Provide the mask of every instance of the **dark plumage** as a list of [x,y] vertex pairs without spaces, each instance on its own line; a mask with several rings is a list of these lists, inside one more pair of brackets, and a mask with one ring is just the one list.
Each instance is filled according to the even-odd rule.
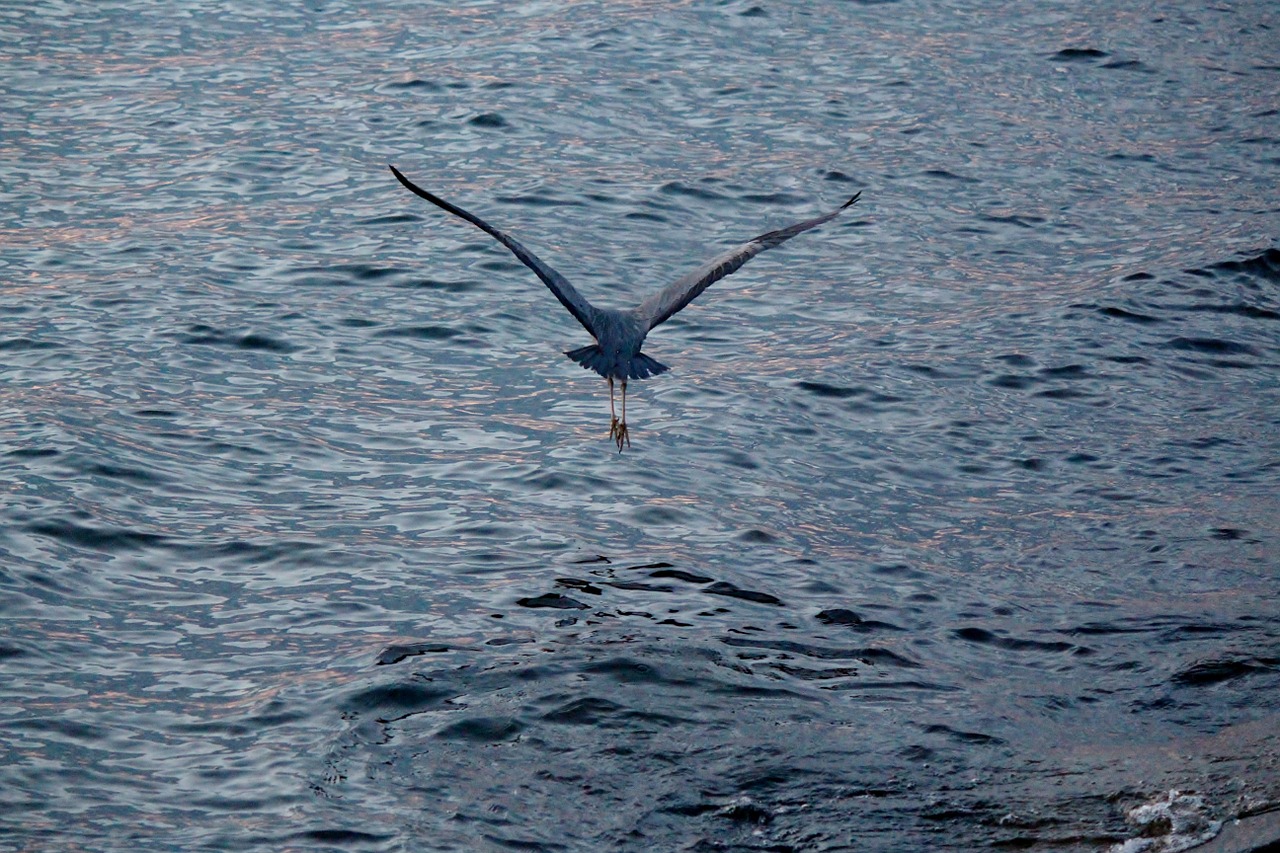
[[627,310],[597,308],[588,301],[562,276],[513,238],[466,211],[420,188],[391,166],[391,171],[400,183],[413,193],[479,228],[501,243],[536,274],[564,306],[595,339],[594,344],[565,352],[567,356],[585,368],[593,370],[610,381],[612,415],[614,382],[620,380],[622,391],[622,417],[613,414],[610,433],[621,451],[624,444],[630,445],[625,416],[626,387],[629,380],[646,378],[663,373],[670,368],[640,351],[647,334],[686,306],[713,283],[734,272],[758,253],[777,246],[794,236],[829,221],[858,200],[859,192],[834,211],[784,228],[766,233],[721,254],[642,301],[637,307]]

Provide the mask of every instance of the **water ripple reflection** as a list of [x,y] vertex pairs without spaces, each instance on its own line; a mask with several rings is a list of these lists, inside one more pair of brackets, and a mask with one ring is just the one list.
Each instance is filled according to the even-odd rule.
[[[114,0],[92,4],[23,4],[0,13],[6,118],[0,166],[0,849],[863,850],[1094,849],[1139,835],[1126,814],[1192,789],[1207,824],[1280,803],[1277,745],[1280,371],[1274,33],[1261,4],[1075,7],[857,3],[820,13],[801,4],[410,4],[212,7]],[[611,450],[604,386],[560,355],[588,341],[531,276],[488,238],[412,209],[384,173],[387,161],[412,165],[434,191],[473,203],[605,304],[629,304],[715,250],[864,189],[856,215],[757,260],[661,328],[646,345],[673,373],[631,388],[632,449]]]

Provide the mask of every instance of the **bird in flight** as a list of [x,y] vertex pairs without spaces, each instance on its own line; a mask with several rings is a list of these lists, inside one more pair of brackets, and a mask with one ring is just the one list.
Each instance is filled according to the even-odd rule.
[[[640,351],[648,333],[684,308],[713,283],[733,273],[754,256],[834,218],[860,198],[860,192],[829,213],[763,234],[717,256],[643,300],[637,307],[627,310],[597,308],[581,295],[565,278],[513,238],[474,215],[418,187],[393,166],[389,166],[396,179],[411,192],[477,227],[498,241],[535,273],[569,312],[595,339],[595,344],[568,351],[564,354],[584,368],[593,370],[609,381],[611,415],[610,438],[616,441],[619,451],[630,443],[626,417],[626,388],[629,380],[647,378],[668,371],[668,367]],[[615,382],[621,385],[621,414],[619,418],[614,402]]]

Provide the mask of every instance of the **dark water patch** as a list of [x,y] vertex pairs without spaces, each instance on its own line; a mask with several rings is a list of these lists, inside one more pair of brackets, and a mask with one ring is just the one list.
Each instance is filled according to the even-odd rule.
[[735,636],[720,638],[723,644],[736,648],[748,648],[781,652],[818,660],[845,661],[858,661],[865,664],[898,668],[917,669],[923,665],[889,649],[875,647],[833,647],[782,639],[758,639]]
[[67,522],[41,522],[27,526],[30,532],[51,538],[76,547],[111,553],[134,551],[164,545],[170,540],[161,535],[117,528],[88,526]]
[[967,627],[953,631],[955,636],[968,642],[991,646],[1011,651],[1030,651],[1056,653],[1080,653],[1086,650],[1082,647],[1065,642],[1030,640],[1001,636],[985,629],[974,627]]
[[36,447],[18,448],[13,450],[7,451],[4,455],[8,457],[20,459],[35,459],[48,458],[61,455],[61,451],[52,448]]
[[847,410],[857,412],[878,412],[891,403],[904,402],[906,398],[890,394],[875,392],[868,388],[837,386],[822,382],[812,382],[804,379],[796,383],[796,387],[820,397],[832,398],[830,400],[855,400],[859,397],[865,397],[865,402],[850,402],[845,406]]
[[[305,267],[291,271],[288,275],[291,285],[295,287],[355,287],[358,282],[350,276],[338,273],[327,267]],[[419,222],[424,221],[424,217],[414,214],[405,216],[404,221],[413,222]]]
[[[489,647],[498,648],[509,646],[527,645],[533,640],[529,637],[499,636],[490,638],[485,641],[484,645]],[[492,618],[504,618],[503,614],[491,614]]]
[[425,678],[420,680],[404,681],[362,689],[347,697],[340,703],[343,710],[349,713],[359,713],[382,720],[397,719],[450,705],[458,691],[447,685],[438,685]]
[[1090,378],[1090,374],[1087,368],[1082,365],[1076,364],[1071,364],[1058,367],[1050,367],[1042,368],[1039,372],[1041,376],[1051,379],[1075,379]]
[[[1113,306],[1107,306],[1094,309],[1104,316],[1139,324],[1153,324],[1167,322],[1163,319]],[[1072,306],[1086,308],[1090,306]]]
[[954,181],[964,183],[981,183],[978,179],[956,174],[946,170],[938,169],[930,169],[923,172],[924,176],[950,181]]
[[351,279],[357,282],[372,282],[399,275],[407,272],[403,268],[377,265],[368,263],[348,263],[322,267],[307,267],[301,268],[296,272],[305,273],[330,273]]
[[1168,307],[1172,310],[1184,311],[1192,313],[1214,313],[1240,316],[1250,319],[1258,319],[1271,320],[1280,319],[1280,311],[1263,308],[1247,304],[1237,303],[1233,304],[1210,304],[1172,305]]
[[1249,537],[1247,530],[1232,528],[1216,528],[1211,531],[1211,538],[1224,541],[1240,541],[1246,544],[1261,544],[1262,540]]
[[178,336],[180,341],[187,344],[234,348],[243,350],[276,352],[284,354],[295,352],[300,348],[262,333],[237,334],[228,332],[203,324],[195,324],[188,327],[187,332]]
[[681,570],[673,569],[661,569],[651,573],[649,577],[658,578],[670,578],[694,584],[704,584],[712,582],[714,578],[695,574]]
[[83,467],[84,472],[91,476],[100,476],[110,479],[126,481],[142,484],[151,484],[168,482],[170,478],[160,476],[153,472],[137,468],[99,462],[95,462]]
[[558,199],[543,193],[536,194],[512,195],[499,196],[495,200],[503,203],[539,207],[546,207],[583,206],[582,201]]
[[439,325],[422,325],[420,326],[404,326],[381,330],[375,333],[373,337],[382,338],[403,338],[423,340],[446,340],[464,335],[463,331],[451,327]]
[[929,734],[939,734],[953,741],[966,744],[991,745],[999,745],[1007,742],[1002,738],[984,733],[958,730],[945,725],[935,724],[924,727],[924,731]]
[[657,561],[657,562],[626,566],[620,571],[647,571],[673,568],[672,564],[664,561]]
[[495,112],[486,112],[471,117],[467,122],[470,126],[486,129],[501,129],[509,127],[509,123],[505,117],[499,113]]
[[1170,443],[1175,446],[1196,450],[1210,450],[1215,448],[1237,446],[1239,442],[1219,436],[1199,436],[1199,437],[1180,439],[1173,439]]
[[1098,405],[1103,405],[1105,401],[1098,401],[1098,396],[1094,394],[1074,388],[1057,388],[1053,389],[1048,389],[1036,392],[1035,396],[1046,399],[1059,400],[1096,400]]
[[480,282],[469,280],[448,281],[430,278],[419,278],[393,285],[392,287],[430,290],[448,293],[466,293],[475,291],[481,287]]
[[235,343],[236,348],[247,350],[256,350],[286,353],[291,353],[301,348],[270,336],[258,333],[249,333],[239,338]]
[[24,649],[0,642],[0,660],[4,660],[23,656],[29,654]]
[[383,84],[380,88],[384,88],[388,90],[422,91],[429,92],[440,92],[445,91],[444,87],[435,81],[418,78],[410,80]]
[[1001,374],[988,380],[988,384],[995,387],[1013,390],[1027,390],[1040,384],[1043,380],[1038,377],[1021,374]]
[[1171,349],[1213,355],[1258,355],[1258,351],[1249,345],[1221,338],[1185,337],[1179,336],[1165,342],[1164,346]]
[[12,352],[60,349],[65,345],[56,342],[21,337],[17,338],[0,339],[0,351],[8,351]]
[[397,644],[391,645],[380,652],[375,661],[375,665],[393,665],[410,658],[424,655],[445,653],[452,650],[449,646],[436,643],[422,642],[424,643]]
[[[668,195],[685,196],[710,201],[716,201],[727,200],[726,196],[704,186],[692,186],[679,181],[663,184],[658,191]],[[704,184],[719,182],[704,181]]]
[[574,699],[544,714],[541,719],[547,722],[562,725],[589,726],[598,726],[608,719],[626,710],[624,706],[606,699],[593,696],[587,696]]
[[652,584],[640,581],[610,581],[602,583],[608,586],[617,589],[633,591],[645,591],[661,593],[671,593],[675,591],[673,586],[661,584]]
[[641,220],[654,222],[667,223],[671,221],[669,217],[661,214],[643,211],[630,211],[623,214],[623,219]]
[[826,682],[856,678],[861,674],[861,670],[856,667],[839,666],[815,668],[777,661],[768,664],[772,670],[802,681],[819,682]]
[[682,508],[670,506],[644,506],[633,511],[632,516],[638,524],[645,526],[652,526],[657,527],[684,523],[689,517],[688,511]]
[[997,356],[996,360],[1001,361],[1013,367],[1034,367],[1037,363],[1036,359],[1028,355],[1021,353],[1009,353]]
[[1280,248],[1270,248],[1260,254],[1237,261],[1226,261],[1217,264],[1210,268],[1226,272],[1242,273],[1273,282],[1280,282]]
[[1144,73],[1155,73],[1155,69],[1138,60],[1113,60],[1102,65],[1104,69],[1132,71]]
[[375,833],[351,829],[315,829],[297,832],[287,836],[288,840],[295,840],[309,845],[314,844],[329,845],[339,849],[357,849],[368,844],[382,844],[395,838],[395,834]]
[[534,609],[589,609],[589,605],[575,599],[556,593],[547,593],[540,596],[518,599],[515,603],[519,606]]
[[768,593],[744,589],[726,581],[717,581],[705,587],[700,591],[709,594],[724,596],[749,601],[755,603],[777,606],[785,606],[782,600]]
[[851,176],[838,170],[829,170],[823,173],[822,180],[841,183],[857,183],[858,181]]
[[601,661],[586,664],[583,668],[584,672],[606,676],[613,681],[629,685],[640,684],[683,683],[686,679],[652,663],[625,656],[614,656]]
[[1200,661],[1174,674],[1171,679],[1174,684],[1184,686],[1203,687],[1261,673],[1273,674],[1280,671],[1280,658],[1256,657],[1228,658]]
[[373,226],[396,225],[418,222],[422,222],[425,218],[420,215],[409,213],[398,213],[394,214],[388,214],[357,220],[356,224],[362,226]]
[[199,559],[226,561],[227,565],[259,568],[306,559],[314,559],[314,553],[325,548],[322,544],[312,541],[284,537],[263,542],[239,539],[209,543],[186,541],[184,550],[189,556]]
[[1239,626],[1212,622],[1190,622],[1188,623],[1174,624],[1168,628],[1165,635],[1168,640],[1176,642],[1209,638],[1226,637],[1240,630]]
[[1102,50],[1091,48],[1065,48],[1052,55],[1051,59],[1058,61],[1071,62],[1088,62],[1097,59],[1105,58],[1110,55]]
[[97,744],[110,740],[111,731],[107,727],[61,718],[44,718],[40,719],[19,719],[6,722],[0,729],[6,728],[55,736],[61,740],[75,741],[90,744]]
[[742,201],[774,207],[803,204],[809,200],[805,197],[787,193],[776,192],[774,193],[748,193],[738,196]]
[[979,218],[985,221],[1001,224],[1015,225],[1021,228],[1031,229],[1046,222],[1045,218],[1032,215],[1020,215],[1010,214],[1006,215],[992,214],[980,214]]
[[558,586],[574,589],[584,594],[597,595],[601,595],[603,592],[602,588],[589,581],[575,578],[557,578],[555,582]]
[[795,383],[796,387],[820,397],[839,399],[845,399],[860,396],[869,393],[869,389],[862,387],[850,387],[834,385],[814,381],[802,380]]
[[856,613],[848,609],[837,608],[821,611],[814,617],[823,624],[841,627],[854,632],[869,632],[880,630],[902,631],[906,629],[899,626],[884,622],[864,619]]
[[478,744],[489,744],[507,742],[516,739],[526,727],[517,720],[507,717],[473,717],[449,724],[437,731],[435,737],[443,740],[460,741]]

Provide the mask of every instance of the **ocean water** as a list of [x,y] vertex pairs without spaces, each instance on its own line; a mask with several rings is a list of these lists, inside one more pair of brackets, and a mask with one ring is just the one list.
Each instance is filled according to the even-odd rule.
[[[1220,821],[1280,806],[1280,21],[1272,3],[920,3],[316,2],[41,4],[0,7],[0,850],[1080,850],[1172,851],[1214,833]],[[630,449],[609,442],[607,385],[560,354],[591,341],[526,268],[485,235],[404,192],[386,165],[515,235],[598,303],[627,306],[725,247],[864,195],[844,216],[755,259],[652,334],[645,350],[673,370],[629,388]],[[1131,816],[1164,803],[1196,819],[1144,827]]]

